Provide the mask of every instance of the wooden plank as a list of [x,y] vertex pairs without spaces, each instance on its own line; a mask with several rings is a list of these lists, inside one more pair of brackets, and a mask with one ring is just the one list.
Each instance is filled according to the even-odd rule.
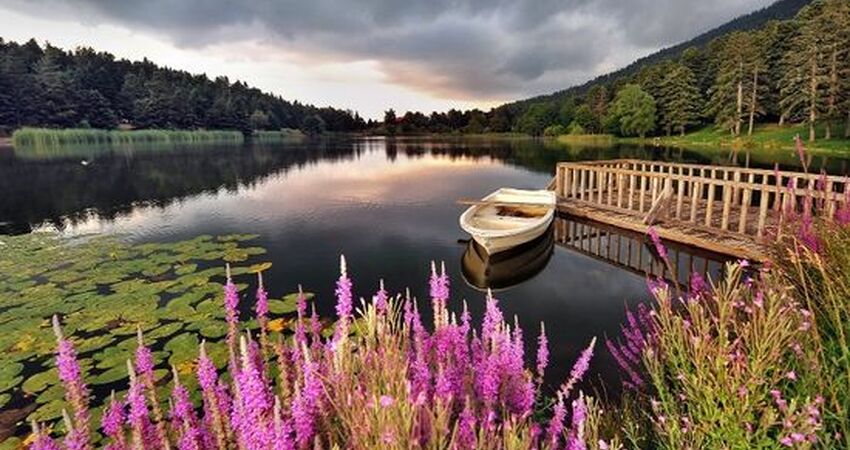
[[724,185],[722,191],[722,201],[723,203],[721,221],[721,230],[728,230],[728,227],[731,205],[734,193],[734,188]]
[[639,206],[638,211],[642,213],[644,209],[645,198],[647,186],[647,177],[643,176],[640,176],[640,185],[639,202]]
[[[680,179],[676,181],[677,191],[677,201],[676,205],[675,216],[677,219],[681,219],[684,196],[686,186],[684,181],[686,180]],[[679,174],[682,175],[684,171],[684,168],[679,168]]]
[[756,234],[757,238],[763,238],[766,222],[767,214],[771,192],[768,187],[768,176],[763,176],[762,181],[762,188],[760,191],[760,200],[758,221]]
[[585,174],[586,170],[584,169],[579,169],[579,193],[578,197],[580,200],[584,200],[585,184]]
[[712,218],[714,202],[715,192],[715,186],[713,180],[707,183],[708,195],[706,206],[705,217],[705,221],[704,223],[706,227],[710,227],[712,223]]
[[[738,233],[746,233],[747,220],[748,218],[751,199],[751,189],[745,187],[742,194],[741,206],[738,227]],[[755,186],[755,174],[748,174],[748,183]]]

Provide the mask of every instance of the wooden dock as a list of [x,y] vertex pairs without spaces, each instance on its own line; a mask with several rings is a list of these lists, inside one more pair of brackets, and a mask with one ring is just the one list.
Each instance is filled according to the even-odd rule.
[[663,239],[705,249],[713,252],[756,261],[765,261],[769,252],[767,239],[777,228],[785,211],[792,207],[796,212],[817,203],[821,210],[831,215],[848,201],[848,179],[843,177],[783,171],[621,159],[557,164],[555,177],[549,187],[558,195],[558,209],[560,213],[646,234],[651,222]]

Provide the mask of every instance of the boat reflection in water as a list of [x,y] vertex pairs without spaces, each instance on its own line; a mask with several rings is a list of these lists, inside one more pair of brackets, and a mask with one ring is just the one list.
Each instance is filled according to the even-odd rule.
[[530,279],[537,275],[545,268],[553,253],[555,240],[552,226],[538,238],[511,249],[491,255],[479,244],[472,239],[468,243],[462,258],[462,271],[465,281],[471,286],[480,290],[490,289],[495,290],[507,289]]

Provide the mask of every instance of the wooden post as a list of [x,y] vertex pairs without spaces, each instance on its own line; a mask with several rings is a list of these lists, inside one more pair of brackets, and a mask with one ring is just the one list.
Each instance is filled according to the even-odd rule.
[[644,209],[645,197],[646,193],[647,183],[647,177],[644,175],[640,175],[640,183],[639,206],[639,212],[643,213]]
[[685,183],[684,168],[679,168],[678,173],[679,177],[676,181],[677,191],[677,201],[675,215],[676,218],[681,220],[682,213],[683,201],[685,190]]
[[756,236],[761,239],[764,233],[765,225],[771,192],[768,187],[768,175],[763,175],[762,183],[760,193],[760,198],[759,213]]
[[575,199],[577,195],[577,189],[578,177],[577,170],[574,166],[570,168],[570,182],[571,180],[570,197]]
[[623,202],[624,180],[624,175],[618,172],[616,181],[617,187],[617,201],[616,205],[619,209],[623,207]]
[[727,184],[723,184],[722,197],[723,204],[721,222],[721,229],[725,231],[728,229],[729,218],[734,188]]
[[[742,198],[741,209],[738,227],[738,233],[746,233],[746,227],[749,213],[749,209],[751,200],[751,189],[748,187],[743,189],[742,194]],[[755,179],[754,173],[750,173],[748,176],[748,186],[754,185]]]
[[709,180],[707,185],[708,191],[708,195],[706,207],[705,220],[705,226],[709,227],[711,226],[713,209],[715,193],[715,187],[713,179],[714,170],[712,170],[712,177],[710,181]]
[[696,223],[696,219],[698,207],[701,200],[702,194],[702,183],[694,179],[690,182],[691,184],[691,199],[690,222]]
[[610,206],[613,204],[614,176],[614,172],[606,172],[607,190],[607,205]]
[[627,209],[631,210],[633,209],[633,205],[635,185],[635,176],[632,172],[629,175],[629,185],[628,190],[627,205],[628,203]]
[[578,197],[580,200],[584,200],[585,184],[585,171],[582,167],[582,169],[578,169],[579,171],[579,186]]

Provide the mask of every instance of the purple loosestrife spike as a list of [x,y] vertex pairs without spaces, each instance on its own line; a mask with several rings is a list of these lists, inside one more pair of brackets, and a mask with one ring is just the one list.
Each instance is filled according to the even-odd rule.
[[379,283],[379,289],[374,298],[375,307],[378,314],[385,314],[388,309],[388,294],[384,286],[384,281],[382,278]]
[[146,388],[157,430],[158,435],[163,437],[162,446],[164,450],[170,450],[170,445],[166,438],[166,431],[162,413],[157,397],[153,378],[154,362],[152,354],[149,348],[144,345],[143,336],[141,327],[137,326],[137,348],[135,353],[136,359],[135,367],[138,374]]
[[467,401],[465,406],[458,419],[454,450],[474,450],[477,445],[476,429],[475,427],[476,423],[475,416],[469,405],[469,401]]
[[347,273],[347,269],[345,257],[341,255],[340,260],[340,276],[337,282],[335,293],[337,299],[336,310],[338,319],[333,342],[336,343],[346,337],[348,333],[348,328],[352,313],[353,308],[352,295],[352,283]]
[[75,428],[71,419],[66,409],[62,409],[62,413],[63,421],[67,431],[63,444],[66,450],[82,450],[87,448],[87,440],[85,436],[81,434],[79,430]]
[[142,331],[140,326],[137,326],[137,346],[135,354],[135,367],[139,374],[146,375],[152,375],[154,368],[154,361],[152,353],[150,349],[144,345]]
[[294,450],[295,448],[291,435],[292,433],[291,426],[289,421],[284,421],[282,417],[282,409],[279,398],[275,395],[273,412],[274,426],[274,441],[272,446],[272,450]]
[[268,298],[268,294],[264,287],[263,282],[262,272],[258,272],[258,288],[256,294],[256,302],[255,309],[258,321],[261,323],[262,329],[265,332],[265,324],[269,310]]
[[485,314],[482,324],[481,338],[486,346],[495,337],[497,328],[504,322],[503,314],[498,306],[498,300],[494,298],[490,289],[488,289],[487,296]]
[[226,282],[224,288],[224,299],[226,318],[228,325],[227,341],[232,355],[235,350],[236,340],[238,329],[239,314],[238,309],[239,297],[237,287],[233,282],[231,276],[230,264],[226,264]]
[[114,390],[110,397],[110,402],[103,414],[101,420],[101,425],[105,434],[112,439],[111,450],[122,450],[126,449],[126,444],[123,426],[125,419],[124,405],[116,399]]
[[53,315],[52,321],[54,332],[57,338],[58,347],[57,358],[57,365],[59,376],[65,387],[65,398],[72,408],[74,414],[73,425],[77,435],[76,440],[85,449],[91,449],[89,441],[90,431],[90,417],[88,408],[89,396],[89,391],[83,380],[82,372],[76,357],[76,353],[73,343],[63,336],[57,315]]
[[130,387],[127,394],[128,414],[128,422],[132,431],[133,447],[139,449],[145,449],[149,448],[147,444],[150,440],[148,434],[153,432],[152,425],[149,420],[148,411],[146,404],[143,385],[138,379],[136,375],[131,361],[127,360],[128,373],[130,377]]
[[573,387],[583,378],[589,367],[596,341],[596,338],[594,337],[587,348],[582,352],[572,369],[568,381],[561,386],[560,391],[564,396],[568,396]]
[[316,432],[315,425],[317,410],[319,404],[322,386],[318,377],[316,364],[305,358],[302,370],[303,382],[301,389],[297,391],[291,407],[291,412],[297,443],[299,448],[303,447],[311,442]]
[[660,258],[666,262],[664,263],[669,263],[667,251],[655,227],[649,226],[648,233],[655,248]]
[[549,362],[549,357],[548,340],[545,331],[545,325],[541,322],[540,334],[538,338],[537,359],[537,383],[542,384],[545,371]]
[[564,421],[566,417],[566,408],[563,395],[559,392],[557,402],[553,409],[553,415],[548,425],[546,434],[551,448],[555,449],[559,448],[559,444],[564,431]]
[[223,420],[227,415],[226,408],[222,408],[222,398],[223,394],[218,387],[218,378],[215,366],[211,359],[207,355],[205,349],[205,341],[201,341],[197,369],[197,378],[203,393],[205,422],[208,426],[210,432],[214,434],[215,440],[219,448],[226,448],[225,444],[227,431],[226,426]]
[[272,405],[270,392],[256,363],[255,359],[251,354],[247,340],[243,335],[240,339],[241,362],[242,366],[240,371],[236,376],[236,382],[239,395],[236,410],[240,416],[239,426],[235,427],[240,434],[241,440],[247,450],[260,450],[268,448],[271,441],[269,434],[272,425],[266,421],[270,416]]
[[571,430],[569,434],[566,450],[587,450],[587,447],[584,441],[583,431],[587,413],[586,406],[583,395],[580,395],[578,399],[572,402],[572,421]]
[[35,421],[32,421],[32,426],[34,438],[33,442],[29,445],[29,450],[60,450],[60,446],[54,441],[44,429],[39,427]]

